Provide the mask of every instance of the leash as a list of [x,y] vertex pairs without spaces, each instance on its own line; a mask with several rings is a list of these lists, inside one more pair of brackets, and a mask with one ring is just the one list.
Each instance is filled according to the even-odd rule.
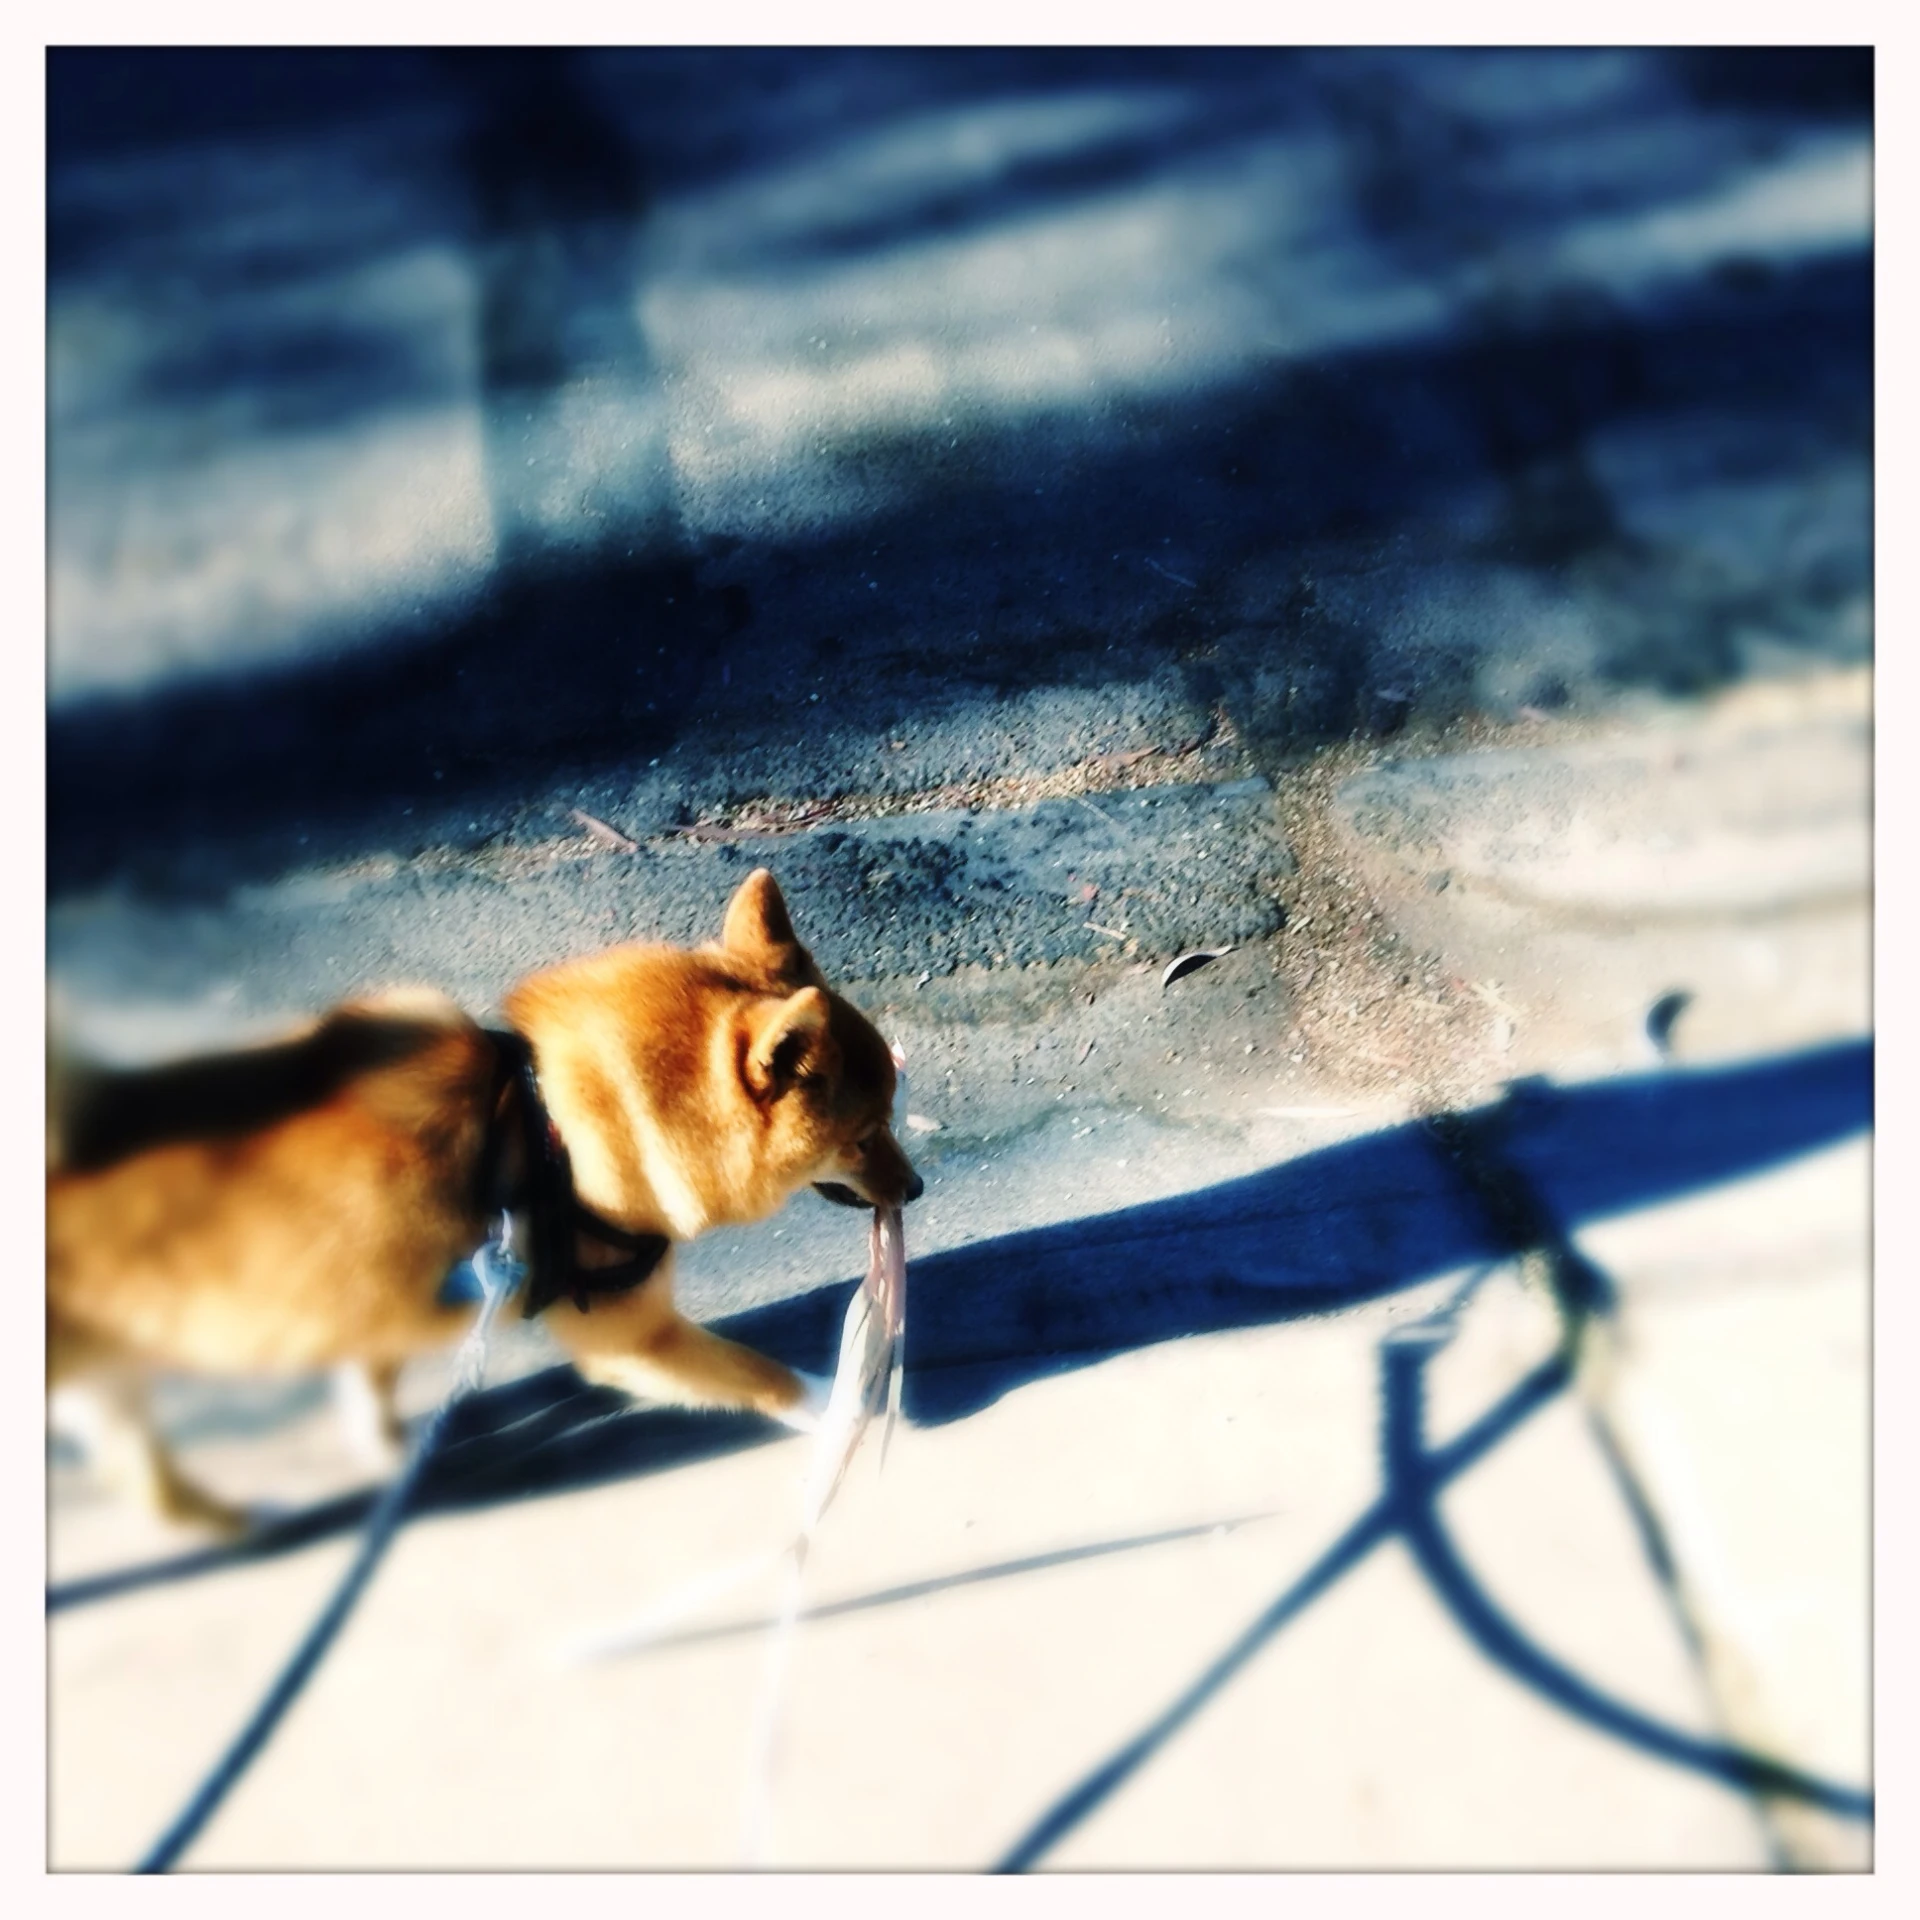
[[169,1872],[231,1793],[297,1699],[354,1608],[397,1531],[426,1464],[441,1439],[452,1409],[479,1385],[489,1334],[500,1307],[527,1274],[511,1248],[511,1221],[503,1215],[497,1238],[480,1248],[471,1262],[483,1289],[482,1309],[457,1352],[453,1382],[415,1441],[403,1469],[385,1491],[369,1516],[358,1552],[343,1579],[248,1720],[181,1811],[133,1870],[141,1875]]
[[[488,1340],[500,1308],[518,1288],[524,1317],[533,1318],[555,1300],[569,1297],[583,1313],[593,1297],[625,1294],[654,1273],[672,1244],[664,1234],[631,1232],[582,1205],[575,1192],[569,1156],[542,1096],[532,1046],[512,1029],[487,1029],[497,1060],[487,1100],[487,1130],[475,1182],[480,1211],[500,1216],[495,1238],[482,1245],[468,1264],[480,1287],[481,1310],[457,1353],[452,1383],[411,1447],[406,1463],[371,1509],[357,1553],[342,1580],[249,1718],[180,1812],[134,1869],[142,1875],[169,1872],[198,1837],[271,1738],[339,1634],[396,1534],[455,1406],[479,1386]],[[581,1234],[627,1256],[602,1268],[581,1267],[576,1247]],[[511,1191],[506,1172],[509,1129],[517,1119],[522,1150],[521,1178]],[[527,1217],[530,1260],[523,1262],[512,1248],[512,1218],[517,1211]]]

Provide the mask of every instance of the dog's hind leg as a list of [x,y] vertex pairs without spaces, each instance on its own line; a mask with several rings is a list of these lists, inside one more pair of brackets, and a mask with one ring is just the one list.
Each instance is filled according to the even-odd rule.
[[405,1454],[405,1429],[397,1411],[396,1392],[402,1364],[395,1362],[367,1363],[348,1361],[335,1368],[332,1377],[333,1400],[344,1437],[357,1458],[379,1471],[393,1471]]
[[81,1381],[63,1382],[54,1388],[50,1408],[55,1424],[78,1439],[95,1473],[106,1483],[138,1499],[153,1513],[174,1523],[207,1527],[226,1538],[244,1532],[251,1522],[244,1511],[221,1502],[180,1474],[151,1425],[145,1382],[130,1372],[117,1371]]

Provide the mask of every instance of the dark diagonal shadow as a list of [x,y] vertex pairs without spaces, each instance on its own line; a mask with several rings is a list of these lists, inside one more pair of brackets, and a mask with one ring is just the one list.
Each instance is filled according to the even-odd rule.
[[[986,1241],[914,1260],[905,1410],[923,1425],[966,1416],[1026,1382],[1159,1341],[1348,1308],[1511,1249],[1418,1123],[1362,1138],[1191,1194]],[[1861,1039],[1729,1067],[1658,1073],[1571,1087],[1524,1082],[1490,1115],[1554,1216],[1569,1228],[1750,1174],[1866,1129],[1872,1122],[1872,1044]],[[830,1364],[847,1294],[823,1289],[722,1323],[726,1331],[812,1370]]]
[[[1511,1250],[1511,1239],[1466,1190],[1424,1126],[1409,1125],[1335,1146],[1199,1192],[979,1242],[914,1260],[904,1410],[922,1426],[963,1418],[1022,1385],[1160,1341],[1339,1311]],[[1872,1046],[1862,1039],[1744,1064],[1568,1087],[1522,1086],[1495,1113],[1507,1146],[1566,1228],[1760,1171],[1862,1131],[1872,1123]],[[455,1409],[445,1446],[427,1468],[414,1514],[470,1510],[662,1470],[776,1438],[756,1418],[629,1410],[617,1396],[559,1368],[476,1395]],[[293,1550],[358,1524],[373,1496],[362,1494],[294,1514],[240,1543],[50,1588],[49,1612]],[[831,1370],[850,1282],[718,1321],[718,1329],[812,1372]]]
[[[1139,1770],[1227,1684],[1280,1631],[1395,1531],[1390,1500],[1384,1495],[1369,1507],[1298,1580],[1290,1586],[1159,1716],[1061,1797],[996,1864],[996,1872],[1024,1871],[1089,1816]],[[1558,1393],[1569,1378],[1565,1361],[1554,1359],[1534,1371],[1488,1415],[1446,1449],[1446,1465],[1433,1464],[1435,1489],[1471,1465]]]
[[1535,1369],[1466,1432],[1441,1449],[1429,1450],[1424,1437],[1426,1364],[1451,1340],[1458,1299],[1432,1318],[1389,1336],[1380,1347],[1385,1489],[1351,1526],[1155,1719],[1057,1799],[996,1864],[996,1872],[1022,1871],[1033,1866],[1153,1759],[1278,1633],[1386,1540],[1401,1539],[1460,1628],[1494,1663],[1573,1716],[1647,1754],[1735,1788],[1797,1799],[1849,1818],[1871,1819],[1874,1797],[1741,1748],[1684,1733],[1606,1694],[1534,1643],[1499,1609],[1459,1556],[1438,1514],[1438,1497],[1445,1487],[1560,1392],[1571,1378],[1567,1360],[1558,1356]]
[[[786,1437],[754,1416],[633,1409],[613,1391],[588,1385],[565,1366],[468,1397],[451,1411],[446,1438],[427,1467],[407,1519],[478,1508],[667,1469]],[[370,1487],[270,1518],[239,1540],[60,1583],[47,1589],[46,1610],[51,1614],[181,1580],[276,1559],[362,1526],[380,1494]]]
[[[1437,1488],[1426,1483],[1424,1457],[1414,1452],[1402,1464],[1395,1485],[1396,1531],[1455,1620],[1476,1646],[1495,1664],[1573,1716],[1647,1754],[1690,1769],[1733,1788],[1797,1799],[1844,1817],[1869,1820],[1873,1812],[1873,1794],[1840,1785],[1735,1746],[1690,1735],[1604,1693],[1530,1639],[1497,1605],[1468,1569],[1440,1520],[1434,1498]],[[1397,1400],[1389,1398],[1389,1413],[1414,1406],[1418,1382]]]

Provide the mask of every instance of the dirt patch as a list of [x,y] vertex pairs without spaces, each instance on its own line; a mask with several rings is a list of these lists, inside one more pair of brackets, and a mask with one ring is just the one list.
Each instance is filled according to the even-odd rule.
[[1385,763],[1497,745],[1538,744],[1585,728],[1531,716],[1515,724],[1473,715],[1447,727],[1383,744],[1355,740],[1327,748],[1290,770],[1273,774],[1279,826],[1297,864],[1280,886],[1285,928],[1275,946],[1292,1021],[1286,1040],[1291,1059],[1316,1079],[1362,1094],[1395,1094],[1420,1111],[1436,1111],[1482,1098],[1509,1075],[1515,1018],[1492,984],[1457,975],[1436,953],[1420,950],[1396,932],[1330,818],[1334,797],[1347,779]]
[[1049,772],[996,776],[951,782],[902,794],[869,793],[814,800],[762,796],[727,807],[708,808],[696,820],[655,838],[659,843],[679,839],[721,841],[800,831],[824,825],[945,810],[1006,811],[1046,799],[1158,786],[1225,782],[1245,777],[1256,770],[1225,710],[1216,708],[1200,735],[1169,747],[1144,747],[1106,753]]

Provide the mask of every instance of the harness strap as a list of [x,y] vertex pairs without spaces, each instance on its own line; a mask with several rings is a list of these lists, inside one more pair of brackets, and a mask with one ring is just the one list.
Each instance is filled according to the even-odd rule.
[[[623,1295],[644,1282],[657,1268],[672,1244],[666,1235],[628,1230],[585,1207],[574,1192],[570,1158],[541,1096],[532,1047],[525,1037],[512,1029],[486,1029],[498,1058],[489,1106],[489,1131],[480,1169],[482,1211],[524,1210],[529,1220],[529,1274],[523,1298],[523,1316],[532,1319],[555,1300],[569,1296],[580,1311],[588,1312],[592,1295]],[[507,1193],[504,1172],[505,1132],[517,1117],[524,1149],[524,1168],[517,1192]],[[582,1267],[577,1260],[576,1235],[584,1235],[629,1257],[598,1269]],[[501,1111],[510,1084],[518,1094]]]

